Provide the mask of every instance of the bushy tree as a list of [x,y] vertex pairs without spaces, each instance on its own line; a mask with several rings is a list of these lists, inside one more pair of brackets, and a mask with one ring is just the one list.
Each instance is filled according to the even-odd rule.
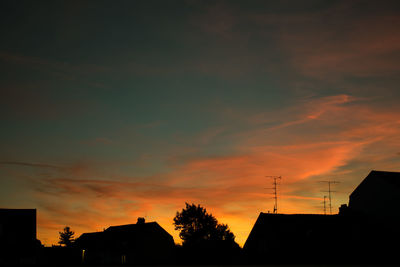
[[234,242],[235,236],[229,229],[228,225],[224,224],[219,224],[216,218],[211,214],[207,213],[206,209],[198,205],[185,203],[186,207],[180,212],[177,212],[173,220],[174,222],[175,229],[180,231],[179,235],[183,241],[183,245],[187,245],[192,243],[196,243],[207,240],[212,241],[218,241],[222,240]]
[[67,247],[71,246],[74,241],[74,234],[76,234],[72,231],[71,231],[70,227],[66,226],[63,231],[64,232],[59,232],[60,237],[58,238],[60,239],[58,243]]

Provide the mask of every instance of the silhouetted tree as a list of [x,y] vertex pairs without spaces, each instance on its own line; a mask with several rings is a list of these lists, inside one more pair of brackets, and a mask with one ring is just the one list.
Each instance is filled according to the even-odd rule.
[[181,230],[179,235],[183,241],[183,245],[186,245],[208,240],[211,241],[229,241],[234,242],[235,236],[229,229],[228,225],[224,224],[219,224],[216,218],[211,214],[207,213],[206,209],[198,205],[185,203],[186,207],[181,212],[177,212],[173,220],[174,222],[175,230]]
[[74,239],[73,235],[75,234],[74,232],[70,230],[70,227],[66,226],[63,231],[64,232],[59,232],[60,238],[59,236],[60,241],[58,243],[67,247],[71,246],[74,241]]

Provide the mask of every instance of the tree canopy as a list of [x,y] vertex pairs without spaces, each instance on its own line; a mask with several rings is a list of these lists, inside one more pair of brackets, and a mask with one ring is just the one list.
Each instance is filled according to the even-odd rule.
[[207,213],[206,209],[198,205],[185,203],[186,207],[180,212],[177,212],[173,220],[174,222],[175,229],[180,231],[179,237],[183,240],[183,245],[194,243],[201,241],[207,240],[214,241],[222,240],[234,242],[235,237],[226,224],[219,224],[216,218],[211,214]]
[[58,243],[62,245],[64,245],[68,247],[71,246],[74,241],[74,236],[75,232],[71,231],[70,227],[66,226],[63,230],[63,232],[59,232],[60,237],[58,238],[60,239]]

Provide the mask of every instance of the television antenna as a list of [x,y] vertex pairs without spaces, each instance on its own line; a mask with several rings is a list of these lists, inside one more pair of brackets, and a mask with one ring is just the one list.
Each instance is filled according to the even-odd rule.
[[324,215],[326,215],[326,200],[327,196],[324,195],[323,206],[324,204],[323,208],[324,206]]
[[267,178],[272,178],[273,180],[273,189],[272,187],[274,194],[274,204],[273,213],[276,214],[277,214],[278,208],[278,196],[277,187],[278,183],[277,180],[281,180],[283,178],[280,176],[264,176]]
[[[329,211],[331,215],[332,213],[332,194],[330,193],[335,192],[337,191],[331,191],[331,186],[332,184],[336,184],[340,183],[339,181],[329,180],[325,181],[319,181],[322,183],[327,183],[328,185],[328,191],[322,191],[324,192],[328,192],[329,207]],[[324,196],[324,211],[325,209],[325,200],[326,196]]]

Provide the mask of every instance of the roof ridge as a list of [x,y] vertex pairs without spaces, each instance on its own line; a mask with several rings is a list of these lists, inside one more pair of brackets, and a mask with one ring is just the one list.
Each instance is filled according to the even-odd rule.
[[138,225],[149,224],[153,224],[158,222],[153,221],[155,222],[151,222],[139,223],[140,224],[136,223],[130,224],[119,225],[109,226],[110,227],[115,227],[130,226]]
[[375,170],[371,170],[370,174],[371,173],[374,172],[378,172],[389,173],[400,174],[400,172],[395,171],[397,172],[393,171],[387,171]]

